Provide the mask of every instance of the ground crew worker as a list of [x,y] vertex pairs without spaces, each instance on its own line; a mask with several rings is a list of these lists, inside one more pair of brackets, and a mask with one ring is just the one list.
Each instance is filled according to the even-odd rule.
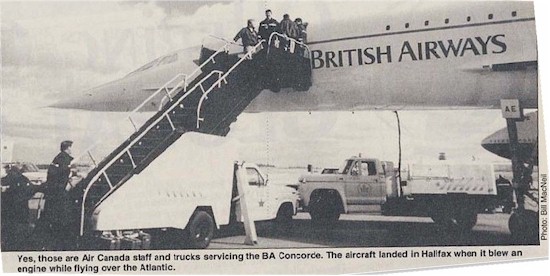
[[293,22],[290,18],[288,14],[284,14],[283,19],[280,24],[280,29],[282,34],[294,39],[298,39],[298,28],[295,22]]
[[53,246],[58,249],[65,250],[69,249],[73,245],[71,239],[74,234],[70,232],[72,220],[71,211],[72,205],[66,188],[71,174],[71,162],[73,158],[71,155],[72,141],[63,141],[60,145],[60,153],[54,158],[47,171],[47,181],[42,185],[46,186],[43,189],[45,202],[44,211],[44,220],[42,224],[46,231],[49,230],[54,242]]
[[259,30],[259,34],[260,38],[266,40],[265,44],[269,43],[269,39],[271,34],[274,32],[278,32],[279,30],[279,25],[278,21],[272,18],[272,11],[269,9],[265,11],[266,18],[262,21],[260,23]]
[[2,191],[1,229],[2,245],[2,250],[27,250],[26,245],[30,235],[29,220],[29,211],[28,202],[33,196],[35,192],[34,186],[28,178],[23,175],[18,165],[6,166],[6,176],[1,179]]
[[248,53],[252,52],[250,56],[251,59],[253,52],[254,48],[258,43],[259,39],[258,38],[258,34],[255,29],[255,22],[252,18],[247,21],[247,27],[241,29],[234,38],[235,43],[236,42],[240,39],[241,39],[243,47],[244,53]]
[[501,175],[499,175],[499,176],[495,182],[496,183],[497,195],[497,199],[498,201],[496,205],[498,206],[502,206],[502,211],[505,213],[509,213],[511,212],[513,207],[514,207],[513,195],[513,188],[511,182],[505,178]]
[[306,42],[307,44],[307,27],[308,23],[303,23],[301,18],[296,18],[295,21],[296,24],[298,29],[298,38],[297,36],[298,41],[299,41],[305,44]]

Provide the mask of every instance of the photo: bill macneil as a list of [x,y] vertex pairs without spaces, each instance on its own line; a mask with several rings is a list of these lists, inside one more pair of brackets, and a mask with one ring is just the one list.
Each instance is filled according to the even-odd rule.
[[2,3],[1,238],[2,252],[132,250],[366,248],[468,246],[539,246],[548,234],[540,222],[546,211],[546,168],[539,165],[539,107],[537,39],[533,2],[523,1],[315,2],[248,1],[164,1],[156,2],[44,2]]

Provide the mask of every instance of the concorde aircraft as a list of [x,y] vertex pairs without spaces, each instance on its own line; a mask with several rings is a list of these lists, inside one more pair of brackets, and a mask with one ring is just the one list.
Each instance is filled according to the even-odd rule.
[[[245,112],[324,111],[358,110],[447,109],[473,109],[500,108],[500,99],[519,99],[524,108],[537,108],[538,98],[537,75],[537,46],[533,5],[531,2],[450,2],[436,8],[421,2],[416,9],[388,11],[377,16],[319,23],[308,25],[308,44],[312,70],[312,86],[306,91],[295,91],[290,88],[275,93],[267,89],[248,105]],[[105,111],[130,111],[176,74],[190,72],[196,69],[200,46],[182,50],[160,57],[120,79],[89,90],[78,96],[58,102],[52,107]],[[506,158],[507,139],[497,138],[508,133],[504,129],[490,136],[481,143],[486,149]],[[530,120],[524,124],[535,124],[535,128],[527,127],[519,143],[531,145],[537,136],[536,120]],[[162,101],[160,97],[149,102],[142,110],[157,110]]]

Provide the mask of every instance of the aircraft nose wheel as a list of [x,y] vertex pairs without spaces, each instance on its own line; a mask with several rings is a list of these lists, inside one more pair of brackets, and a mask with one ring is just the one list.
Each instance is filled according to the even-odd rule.
[[538,217],[538,213],[533,211],[527,210],[516,210],[511,215],[508,222],[508,226],[514,241],[521,244],[538,244],[538,223],[539,219]]

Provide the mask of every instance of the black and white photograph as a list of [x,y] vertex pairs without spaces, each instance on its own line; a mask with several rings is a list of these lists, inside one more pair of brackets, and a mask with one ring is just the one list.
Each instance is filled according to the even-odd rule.
[[[535,18],[535,3],[528,1],[68,1],[0,2],[1,44],[1,248],[4,272],[225,274],[230,273],[358,273],[548,257],[547,171],[538,62],[539,48]],[[338,263],[351,265],[336,269]]]

